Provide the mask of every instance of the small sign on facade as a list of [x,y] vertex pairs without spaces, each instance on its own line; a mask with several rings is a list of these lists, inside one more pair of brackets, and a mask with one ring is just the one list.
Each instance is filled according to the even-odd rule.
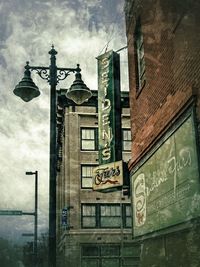
[[13,216],[18,216],[19,214],[19,216],[23,215],[23,212],[19,210],[0,210],[0,215],[6,216],[15,215]]
[[68,209],[67,208],[63,208],[62,213],[62,226],[67,226],[67,215]]
[[98,191],[102,191],[107,192],[113,190],[114,188],[117,189],[123,186],[123,163],[122,161],[118,161],[112,163],[101,165],[93,169],[93,190]]

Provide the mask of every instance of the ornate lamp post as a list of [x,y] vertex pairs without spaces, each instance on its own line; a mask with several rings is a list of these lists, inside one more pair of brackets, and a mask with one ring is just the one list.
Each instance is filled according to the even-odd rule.
[[58,68],[56,65],[56,56],[57,52],[52,44],[52,48],[49,52],[50,56],[50,67],[30,66],[28,61],[25,68],[24,76],[22,80],[15,88],[13,92],[23,100],[27,102],[40,95],[40,91],[33,81],[31,77],[31,71],[35,71],[41,78],[46,80],[50,85],[50,156],[49,197],[49,267],[56,267],[56,163],[57,159],[56,142],[56,99],[57,101],[56,92],[56,87],[60,80],[64,80],[71,72],[75,73],[75,80],[71,86],[67,91],[66,96],[77,104],[81,104],[92,96],[90,89],[85,85],[81,78],[81,70],[78,63],[76,68]]

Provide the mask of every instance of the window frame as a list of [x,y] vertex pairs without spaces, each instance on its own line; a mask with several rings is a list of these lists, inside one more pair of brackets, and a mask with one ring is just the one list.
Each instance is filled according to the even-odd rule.
[[[95,203],[93,204],[92,202],[91,204],[89,203],[85,204],[81,204],[81,228],[86,229],[95,229],[97,225],[97,218],[96,216],[97,212],[97,208]],[[84,215],[83,217],[83,210],[84,206],[94,206],[95,208],[95,213],[94,217],[93,215]],[[90,218],[95,218],[95,227],[91,226],[83,226],[83,221],[85,220],[83,220],[85,217]]]
[[[122,209],[123,223],[123,228],[127,228],[125,229],[130,228],[128,229],[132,228],[132,211],[131,204],[127,203],[123,203]],[[130,211],[130,215],[127,215],[126,209],[129,205]],[[131,224],[129,227],[128,223],[128,219],[131,219]]]
[[[98,128],[96,127],[81,127],[80,130],[80,147],[81,151],[97,151],[98,149]],[[94,130],[94,139],[83,139],[82,134],[83,136],[83,132],[82,132],[83,130]],[[91,149],[83,148],[83,143],[81,142],[86,141],[88,140],[89,141],[93,141],[94,143],[94,149]]]
[[[129,128],[123,128],[122,131],[122,151],[125,152],[131,152],[131,146],[132,142],[131,133],[131,129]],[[124,137],[124,132],[125,132],[128,131],[130,132],[130,141],[129,139],[125,140]],[[125,149],[124,142],[129,142],[130,144],[130,149],[126,150],[128,149]]]
[[[88,266],[87,262],[93,262],[93,264],[95,260],[96,265],[94,266],[102,266],[102,263],[107,260],[118,260],[117,264],[113,265],[116,266],[139,266],[140,257],[141,251],[141,244],[125,243],[123,245],[120,243],[89,243],[81,243],[80,246],[81,263],[84,262],[84,266]],[[102,250],[106,250],[108,252],[111,247],[112,249],[113,250],[117,252],[115,253],[110,253],[112,254],[106,253],[107,254],[102,253]],[[89,253],[88,255],[84,253],[84,249],[86,251],[94,251],[95,248],[96,254],[96,255]]]
[[[81,228],[84,229],[120,229],[121,227],[121,223],[123,228],[130,229],[132,226],[133,225],[129,226],[127,224],[127,217],[132,219],[132,215],[126,216],[126,206],[130,206],[131,209],[131,204],[129,203],[121,203],[123,204],[117,203],[82,203],[81,206]],[[101,219],[102,217],[106,217],[101,215],[101,207],[103,206],[119,206],[120,208],[120,215],[118,216],[110,216],[112,217],[118,217],[120,220],[120,225],[118,226],[110,226],[112,227],[106,226],[102,226]],[[83,207],[86,206],[95,206],[95,216],[83,216]],[[95,220],[96,224],[95,227],[91,226],[84,226],[83,219],[85,217],[94,217],[97,219]]]
[[134,32],[134,42],[135,56],[135,60],[136,78],[136,89],[137,93],[141,92],[141,91],[144,87],[146,83],[146,71],[145,62],[144,45],[144,41],[141,24],[141,20],[140,17],[139,17],[136,22],[136,24]]
[[[86,177],[88,176],[84,176],[83,178],[83,167],[87,167],[96,168],[94,167],[98,166],[98,164],[81,164],[81,189],[92,189],[92,185],[91,187],[87,187],[83,186],[83,179],[86,178],[90,178],[90,176]],[[92,180],[92,175],[91,178]]]
[[[121,216],[123,215],[122,212],[120,204],[116,203],[112,204],[105,204],[107,203],[103,204],[105,203],[99,205],[99,228],[104,228],[108,229],[113,228],[113,229],[117,228],[117,229],[121,228],[121,224],[122,220]],[[111,207],[119,207],[119,215],[102,215],[101,207],[102,208],[105,207],[110,208],[111,213]],[[111,219],[113,219],[118,218],[119,220],[119,226],[102,226],[102,220],[106,218]]]

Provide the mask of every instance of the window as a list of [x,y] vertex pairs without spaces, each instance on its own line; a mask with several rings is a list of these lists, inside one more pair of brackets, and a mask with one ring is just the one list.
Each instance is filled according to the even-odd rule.
[[83,246],[82,249],[82,256],[90,257],[94,256],[98,256],[98,247],[96,246],[90,245],[86,245],[88,246]]
[[120,228],[121,222],[121,212],[120,205],[101,205],[100,208],[100,227],[103,228]]
[[121,226],[122,221],[123,223],[123,227],[126,228],[130,228],[132,227],[131,206],[130,204],[103,204],[97,203],[99,204],[82,204],[82,228],[120,228]]
[[85,228],[96,228],[96,207],[97,206],[88,204],[86,205],[82,205],[82,224],[84,227]]
[[122,142],[123,146],[123,151],[131,151],[131,130],[129,129],[123,129],[122,132],[123,144]]
[[140,18],[139,18],[136,23],[135,34],[134,33],[135,45],[136,64],[136,78],[137,82],[136,86],[138,92],[139,91],[144,87],[146,81],[145,76],[145,64],[144,51],[144,47],[143,34],[142,34]]
[[97,150],[97,129],[95,128],[81,128],[81,150],[87,150],[91,151],[93,150]]
[[123,214],[124,219],[123,224],[124,222],[124,228],[131,228],[132,226],[132,220],[131,209],[131,205],[129,204],[124,204],[123,208],[124,216]]
[[81,188],[83,188],[87,189],[92,188],[93,172],[93,168],[97,165],[82,165],[81,168]]
[[114,267],[112,266],[118,267],[139,266],[140,260],[140,245],[127,244],[125,243],[124,242],[123,246],[119,244],[82,244],[81,247],[81,267]]
[[[103,244],[98,245],[83,245],[82,248],[81,263],[81,267],[111,267],[115,266],[116,267],[120,266],[121,261],[120,256],[120,247],[119,245],[109,244]],[[93,252],[88,252],[91,251]]]

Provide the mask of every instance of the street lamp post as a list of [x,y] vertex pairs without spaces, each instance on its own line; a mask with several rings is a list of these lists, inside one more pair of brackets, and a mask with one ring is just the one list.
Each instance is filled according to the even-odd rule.
[[34,223],[34,261],[35,261],[34,263],[36,267],[39,265],[37,265],[38,253],[37,243],[38,237],[38,171],[34,171],[36,172],[26,172],[26,175],[35,175],[35,205],[34,220],[35,218]]
[[71,86],[66,93],[66,97],[72,100],[77,104],[81,104],[92,96],[90,89],[85,85],[81,78],[81,70],[78,63],[76,68],[58,68],[56,65],[56,56],[57,52],[52,44],[52,48],[49,52],[50,56],[50,67],[30,66],[28,61],[25,67],[24,77],[20,83],[16,86],[14,90],[14,94],[22,98],[26,102],[27,102],[40,95],[40,92],[38,88],[32,80],[31,75],[31,71],[35,71],[41,78],[46,80],[50,85],[50,161],[49,184],[49,267],[56,267],[56,163],[57,159],[56,142],[56,87],[59,81],[64,80],[71,72],[75,74],[75,80]]

